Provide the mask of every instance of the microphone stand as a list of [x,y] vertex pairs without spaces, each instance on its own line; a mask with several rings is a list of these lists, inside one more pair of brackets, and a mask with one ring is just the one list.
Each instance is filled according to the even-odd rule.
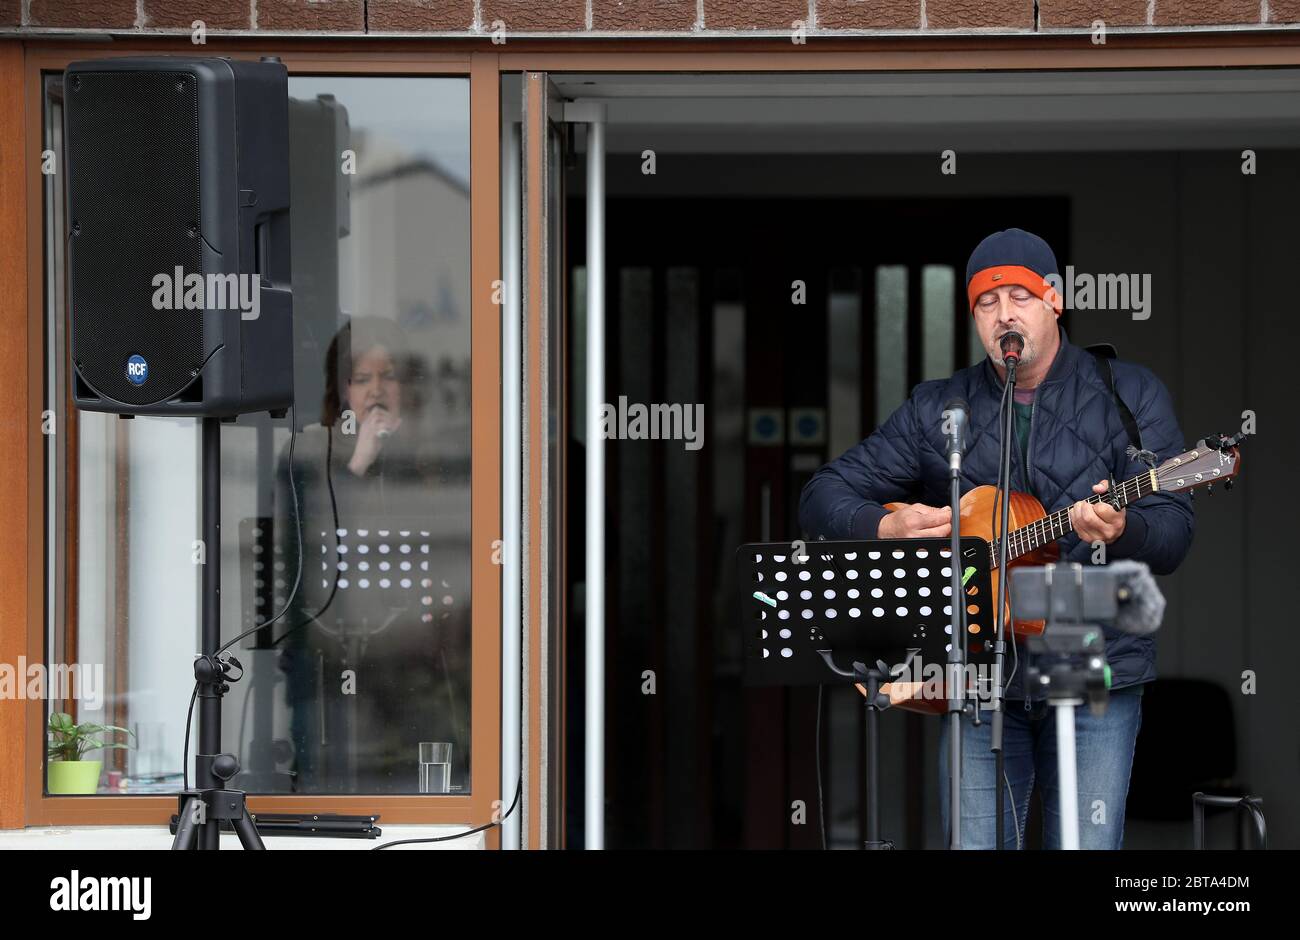
[[947,685],[948,700],[950,789],[950,849],[961,850],[961,828],[962,718],[966,709],[965,669],[966,617],[961,566],[960,503],[960,471],[962,452],[961,433],[950,450],[951,552],[951,604],[953,613],[952,632],[947,661],[949,673]]
[[1011,449],[1013,435],[1014,397],[1018,357],[1008,359],[1004,350],[1004,359],[1007,365],[1006,389],[1004,394],[1005,406],[999,416],[1001,443],[1001,461],[1004,471],[1000,471],[1001,489],[999,496],[1001,501],[998,546],[998,587],[994,618],[995,654],[992,695],[991,750],[995,758],[995,773],[994,792],[996,807],[995,851],[1004,848],[1004,803],[1002,795],[1004,775],[1003,725],[1004,721],[1003,678],[1006,645],[1004,626],[1004,614],[1009,586],[1007,574],[1007,560],[1009,536],[1009,502],[1011,490]]

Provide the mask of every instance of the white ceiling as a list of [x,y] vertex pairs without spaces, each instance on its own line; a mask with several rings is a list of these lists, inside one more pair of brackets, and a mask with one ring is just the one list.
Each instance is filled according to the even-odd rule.
[[551,77],[563,99],[601,102],[606,108],[608,148],[613,151],[639,151],[651,130],[658,148],[678,152],[857,153],[927,151],[948,148],[979,151],[1099,150],[1300,147],[1300,69],[1056,72],[715,74],[556,74]]

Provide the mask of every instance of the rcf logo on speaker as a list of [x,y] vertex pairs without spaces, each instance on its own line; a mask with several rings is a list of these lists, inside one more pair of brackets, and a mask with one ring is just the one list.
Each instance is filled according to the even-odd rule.
[[138,354],[134,354],[127,359],[126,368],[126,376],[131,383],[138,386],[144,384],[148,375],[148,365],[146,360]]

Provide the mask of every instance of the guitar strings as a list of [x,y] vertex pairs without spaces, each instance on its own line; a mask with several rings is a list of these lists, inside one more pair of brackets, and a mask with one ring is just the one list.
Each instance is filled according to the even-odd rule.
[[[1014,530],[1009,535],[1009,551],[1013,556],[1008,561],[1041,547],[1072,531],[1073,525],[1069,517],[1070,506]],[[1151,480],[1151,473],[1142,473],[1119,485],[1116,492],[1125,506],[1155,491],[1155,487],[1146,489]],[[1188,472],[1184,466],[1167,463],[1159,467],[1153,468],[1157,483],[1164,483]],[[1095,505],[1106,500],[1109,494],[1092,494],[1085,501]],[[997,556],[993,554],[993,567],[997,568]]]
[[[1073,526],[1069,519],[1070,506],[1012,531],[1009,536],[1009,552],[1013,554],[1008,561],[1034,550],[1072,531]],[[1148,474],[1141,474],[1117,486],[1117,493],[1125,506],[1147,494],[1143,489],[1143,480],[1149,480]],[[1094,505],[1103,502],[1109,494],[1094,494],[1084,500]],[[996,557],[993,564],[996,568]],[[1055,532],[1059,527],[1060,533]]]

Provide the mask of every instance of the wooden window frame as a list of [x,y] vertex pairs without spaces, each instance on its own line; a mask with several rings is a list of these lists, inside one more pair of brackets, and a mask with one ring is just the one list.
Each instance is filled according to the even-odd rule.
[[[379,814],[384,822],[473,825],[491,820],[500,799],[500,570],[493,562],[493,543],[500,534],[500,317],[490,287],[500,276],[498,73],[495,54],[447,51],[440,54],[374,54],[335,47],[233,42],[209,53],[251,58],[266,54],[280,55],[291,75],[464,77],[470,81],[471,397],[471,754],[470,793],[465,796],[264,794],[248,798],[253,812]],[[26,321],[21,340],[11,334],[1,341],[25,367],[25,399],[8,413],[38,416],[25,438],[24,482],[27,541],[22,547],[27,589],[24,604],[7,591],[0,607],[26,611],[6,622],[27,624],[25,642],[14,643],[10,630],[0,642],[0,651],[26,655],[28,663],[44,661],[46,619],[47,533],[44,441],[40,432],[39,413],[46,383],[45,206],[40,161],[43,121],[44,76],[77,59],[195,51],[188,42],[150,42],[58,47],[28,44],[21,76],[23,129],[8,127],[25,146]],[[1,753],[23,769],[18,781],[10,768],[0,772],[0,827],[43,825],[164,824],[176,810],[175,796],[133,795],[48,796],[44,791],[45,701],[17,701],[0,722],[0,737],[19,740]],[[0,131],[13,119],[12,102],[0,103]],[[7,78],[14,68],[7,50],[0,54],[0,74]],[[57,416],[58,428],[71,427],[70,413]],[[75,577],[76,561],[63,560],[71,577]],[[488,832],[488,846],[499,844],[496,831]],[[0,183],[0,191],[14,182],[9,177]],[[0,403],[16,397],[9,388]]]

